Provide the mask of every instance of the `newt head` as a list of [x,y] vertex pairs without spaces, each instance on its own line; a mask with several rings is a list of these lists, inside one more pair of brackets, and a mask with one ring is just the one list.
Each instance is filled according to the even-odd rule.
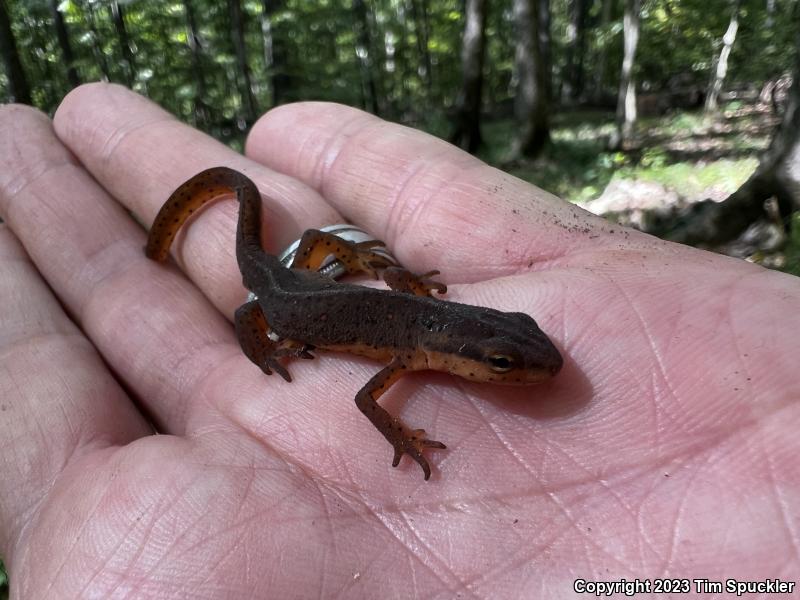
[[459,310],[443,311],[434,317],[429,317],[422,323],[427,331],[420,344],[427,359],[427,368],[452,373],[469,380],[514,385],[528,385],[548,380],[560,371],[564,361],[552,342],[529,315],[522,313],[506,313],[491,309],[462,305],[458,305]]

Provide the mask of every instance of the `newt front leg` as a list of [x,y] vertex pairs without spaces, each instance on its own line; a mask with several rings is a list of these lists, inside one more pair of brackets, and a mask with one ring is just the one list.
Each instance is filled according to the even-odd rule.
[[430,467],[422,452],[426,448],[446,449],[443,443],[425,438],[425,433],[423,429],[410,430],[397,418],[392,416],[377,403],[378,398],[408,370],[399,358],[395,358],[383,369],[370,379],[367,383],[357,394],[355,400],[357,406],[394,448],[393,467],[397,466],[403,454],[407,454],[420,465],[424,473],[424,479],[429,480],[431,473]]

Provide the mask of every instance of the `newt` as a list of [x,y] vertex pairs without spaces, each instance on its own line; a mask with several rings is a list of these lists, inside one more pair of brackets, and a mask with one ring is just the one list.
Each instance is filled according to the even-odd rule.
[[[235,193],[239,206],[235,253],[245,286],[256,298],[243,304],[235,313],[235,332],[245,355],[267,375],[275,371],[288,382],[292,378],[278,359],[289,357],[310,359],[317,350],[345,352],[375,359],[386,364],[354,397],[357,407],[394,448],[393,466],[397,466],[405,453],[418,463],[428,481],[431,471],[424,450],[447,448],[443,443],[427,438],[423,429],[411,429],[376,402],[402,376],[411,371],[432,370],[450,373],[473,381],[515,385],[535,384],[551,378],[561,369],[563,360],[558,350],[530,315],[456,303],[432,296],[433,290],[443,294],[447,287],[429,279],[436,271],[418,277],[373,251],[385,245],[377,240],[353,243],[331,234],[312,229],[305,231],[290,269],[261,247],[261,196],[256,186],[246,175],[226,167],[215,167],[199,173],[178,187],[159,211],[150,230],[145,251],[149,258],[163,262],[179,229],[188,218],[212,200]],[[377,269],[383,269],[389,290],[339,282],[316,271],[330,254],[342,262],[348,274],[366,273],[377,278]]]

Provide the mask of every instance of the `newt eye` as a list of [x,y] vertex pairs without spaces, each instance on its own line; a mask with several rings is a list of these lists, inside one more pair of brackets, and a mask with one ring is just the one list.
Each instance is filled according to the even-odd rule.
[[497,373],[504,373],[510,371],[514,365],[511,357],[504,355],[492,355],[488,357],[491,370]]

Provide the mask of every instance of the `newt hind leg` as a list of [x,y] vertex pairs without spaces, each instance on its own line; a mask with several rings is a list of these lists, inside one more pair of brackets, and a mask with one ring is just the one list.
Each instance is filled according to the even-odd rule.
[[444,284],[431,280],[431,276],[438,275],[439,271],[431,271],[421,275],[416,275],[402,267],[394,265],[386,256],[376,253],[373,249],[384,247],[384,243],[377,240],[370,240],[359,242],[351,242],[332,233],[311,229],[303,233],[291,267],[318,270],[327,256],[334,255],[344,266],[348,274],[366,273],[378,279],[376,269],[384,269],[384,280],[391,289],[421,296],[431,296],[434,290],[441,294],[446,293],[447,288]]
[[426,439],[424,429],[411,430],[404,425],[400,419],[393,417],[377,403],[378,398],[408,370],[399,359],[394,359],[391,363],[372,377],[356,396],[355,400],[358,407],[361,411],[394,448],[393,467],[397,467],[403,454],[407,454],[421,466],[426,481],[430,478],[431,470],[423,451],[427,448],[445,449],[446,447],[442,442]]
[[274,341],[269,335],[270,329],[262,310],[257,301],[251,301],[239,307],[235,314],[235,326],[236,334],[242,349],[246,356],[266,374],[270,376],[274,370],[289,383],[292,379],[287,370],[277,359],[281,357],[296,357],[308,359],[314,358],[310,352],[313,348],[305,344],[291,340],[285,340]]
[[304,232],[291,267],[318,270],[326,257],[332,254],[343,264],[348,274],[366,273],[378,278],[376,269],[386,268],[392,264],[390,260],[380,254],[373,252],[372,248],[379,248],[386,245],[378,240],[371,240],[355,243],[344,239],[332,233],[309,229]]

